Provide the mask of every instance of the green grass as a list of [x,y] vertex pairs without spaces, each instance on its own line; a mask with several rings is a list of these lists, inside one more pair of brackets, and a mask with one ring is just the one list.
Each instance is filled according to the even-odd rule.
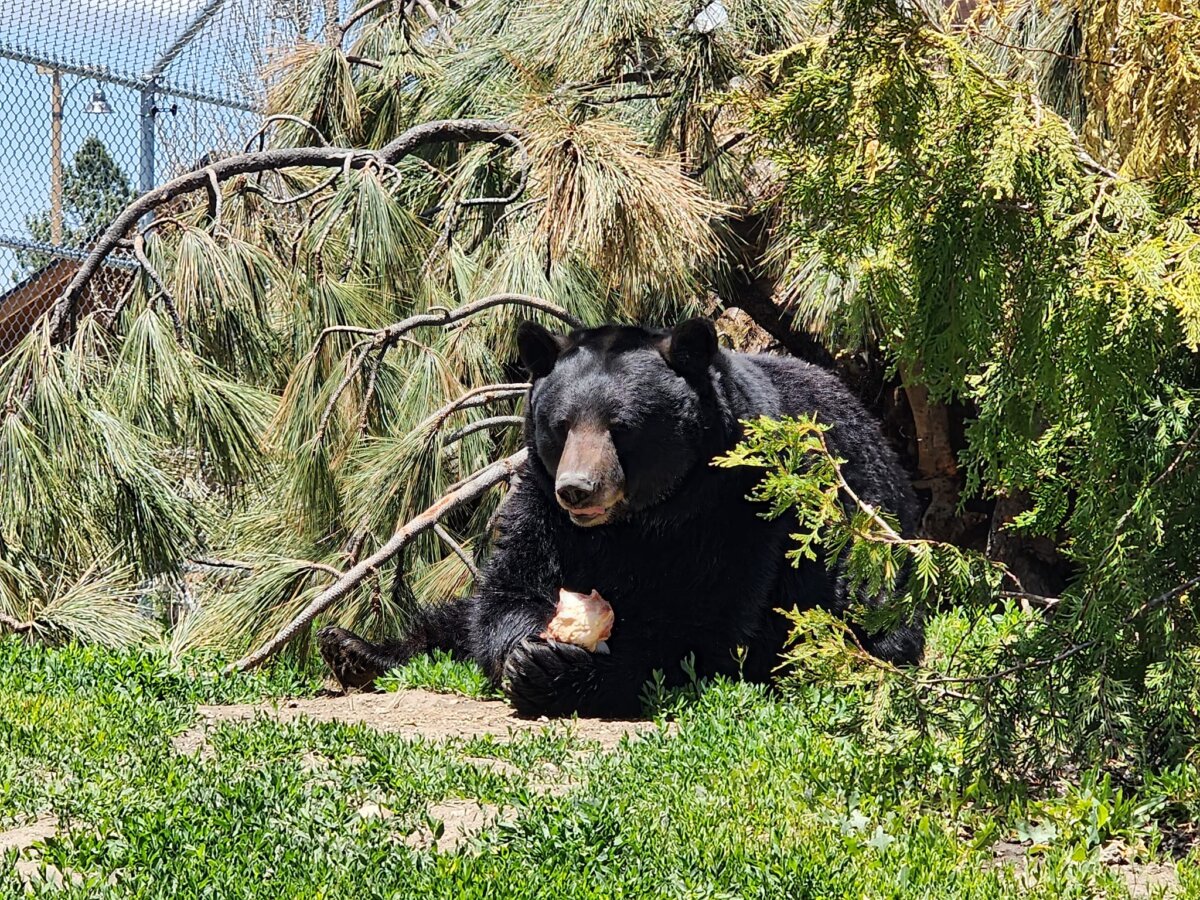
[[502,696],[490,683],[480,667],[457,663],[448,652],[438,650],[429,656],[418,657],[402,668],[385,675],[376,682],[381,690],[394,690],[419,687],[441,693],[452,693],[480,699],[492,698],[498,699]]
[[[1136,796],[1086,776],[1040,800],[1020,790],[993,794],[951,748],[918,741],[869,744],[839,728],[840,710],[855,699],[814,689],[785,701],[749,685],[722,683],[679,703],[674,727],[605,752],[561,731],[522,733],[512,739],[414,740],[344,724],[280,723],[266,717],[213,727],[204,753],[179,754],[170,739],[194,725],[196,705],[315,694],[318,682],[284,666],[243,677],[225,676],[214,659],[174,664],[159,653],[124,654],[76,647],[48,650],[10,639],[0,642],[0,832],[39,815],[57,816],[59,833],[38,847],[43,862],[78,877],[61,888],[37,888],[58,897],[598,897],[1126,897],[1123,878],[1100,862],[1101,845],[1118,840],[1153,856],[1157,838],[1151,815],[1169,808],[1165,790],[1195,798],[1195,772],[1171,772]],[[409,847],[404,838],[415,829],[438,830],[429,808],[449,798],[468,798],[508,810],[502,821],[450,852]],[[478,694],[485,690],[476,670],[441,659],[412,666],[391,681]],[[992,866],[991,841],[1025,835],[1040,841],[1025,877]],[[0,897],[26,897],[10,853],[0,860]],[[1194,860],[1180,864],[1183,897],[1200,898],[1200,877]],[[549,793],[541,789],[550,763],[571,788]],[[392,812],[389,818],[364,818],[359,811],[369,801]]]

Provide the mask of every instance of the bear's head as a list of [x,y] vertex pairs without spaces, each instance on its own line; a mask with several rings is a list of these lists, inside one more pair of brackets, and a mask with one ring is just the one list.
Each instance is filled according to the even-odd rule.
[[577,526],[590,527],[620,520],[670,498],[692,469],[712,456],[707,435],[713,419],[710,369],[719,352],[713,323],[696,317],[666,331],[615,325],[575,331],[568,335],[556,334],[532,322],[523,322],[517,331],[519,354],[532,379],[527,421],[529,442],[551,480],[555,498]]

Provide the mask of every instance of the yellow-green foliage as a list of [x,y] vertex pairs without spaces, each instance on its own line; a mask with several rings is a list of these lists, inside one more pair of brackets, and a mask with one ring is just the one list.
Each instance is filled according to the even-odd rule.
[[[1156,138],[1146,119],[1111,147],[1131,162],[1101,165],[1027,80],[1006,78],[986,59],[918,10],[879,0],[850,0],[832,5],[833,30],[763,61],[762,80],[749,99],[751,124],[779,170],[783,222],[777,255],[792,265],[794,304],[802,319],[823,325],[826,340],[841,347],[873,346],[906,371],[919,373],[934,397],[968,404],[967,491],[986,495],[1028,493],[1033,506],[1010,527],[1055,538],[1075,569],[1071,587],[1001,655],[1000,668],[1019,666],[1024,693],[1008,695],[1007,714],[987,713],[1029,739],[1016,742],[1062,761],[1073,752],[1187,753],[1195,728],[1197,618],[1190,592],[1200,571],[1200,479],[1196,478],[1200,413],[1200,277],[1200,179],[1192,161]],[[1160,93],[1155,114],[1178,124],[1191,121],[1200,83],[1180,78],[1177,91]]]

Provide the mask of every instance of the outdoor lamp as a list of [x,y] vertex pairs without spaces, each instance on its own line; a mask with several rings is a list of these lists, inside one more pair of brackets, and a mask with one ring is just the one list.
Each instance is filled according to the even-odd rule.
[[90,114],[108,114],[112,113],[112,109],[107,100],[103,89],[97,88],[92,94],[90,101],[84,108],[84,112]]

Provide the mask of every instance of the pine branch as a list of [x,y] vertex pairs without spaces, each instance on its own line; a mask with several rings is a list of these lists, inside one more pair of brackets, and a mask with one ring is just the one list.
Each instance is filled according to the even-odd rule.
[[31,632],[37,627],[37,622],[33,620],[23,622],[4,613],[0,613],[0,626],[7,630],[9,633],[20,634]]
[[[326,337],[335,333],[350,333],[370,338],[357,343],[354,349],[359,351],[331,396],[322,413],[314,439],[318,444],[322,441],[337,403],[353,381],[360,373],[373,351],[377,351],[373,365],[377,369],[385,353],[411,331],[424,327],[444,327],[460,322],[491,308],[504,305],[512,305],[528,307],[556,317],[575,328],[582,327],[582,323],[564,309],[548,301],[529,295],[510,293],[503,293],[489,296],[454,309],[438,307],[377,330],[348,326],[332,326],[322,331],[308,357],[313,358],[319,353]],[[519,391],[511,391],[514,385],[493,385],[478,389],[479,391],[508,390],[507,396],[524,391],[522,386]]]
[[192,191],[211,189],[213,177],[219,183],[237,176],[301,167],[341,169],[347,171],[374,164],[384,169],[426,145],[447,142],[486,142],[510,145],[518,130],[515,126],[501,121],[477,119],[452,119],[428,122],[412,127],[379,150],[338,147],[302,147],[273,149],[239,154],[219,160],[204,168],[186,173],[143,195],[124,209],[103,233],[55,303],[50,321],[51,336],[57,342],[63,339],[84,289],[110,254],[143,216]]
[[433,526],[433,531],[459,558],[464,564],[476,582],[480,581],[480,572],[467,552],[446,530],[440,523]]
[[446,436],[443,441],[444,445],[452,444],[476,432],[493,428],[511,427],[524,425],[524,417],[512,415],[503,415],[483,419],[463,426]]
[[[495,485],[510,478],[524,462],[528,451],[523,448],[516,453],[487,466],[444,495],[424,511],[406,523],[376,552],[341,575],[337,581],[318,596],[291,622],[260,648],[229,666],[229,671],[244,671],[257,667],[286,646],[312,624],[314,619],[334,604],[343,599],[420,534],[431,529],[451,510],[482,495]],[[323,570],[336,571],[321,564]]]

